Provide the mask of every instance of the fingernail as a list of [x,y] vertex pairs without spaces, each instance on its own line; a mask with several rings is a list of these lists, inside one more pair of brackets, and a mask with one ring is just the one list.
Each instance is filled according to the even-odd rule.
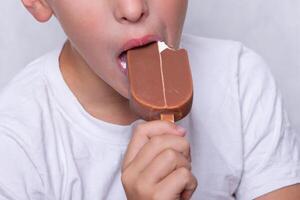
[[182,127],[177,125],[176,128],[177,131],[183,134],[187,133],[186,132],[186,129]]

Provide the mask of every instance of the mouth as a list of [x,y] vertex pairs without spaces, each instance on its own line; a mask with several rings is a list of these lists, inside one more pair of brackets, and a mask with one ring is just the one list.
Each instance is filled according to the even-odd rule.
[[118,54],[118,59],[119,68],[123,74],[124,73],[127,77],[128,74],[127,59],[127,52],[132,49],[144,46],[154,42],[161,41],[162,41],[160,37],[156,35],[150,35],[137,39],[132,39],[125,43],[125,44]]

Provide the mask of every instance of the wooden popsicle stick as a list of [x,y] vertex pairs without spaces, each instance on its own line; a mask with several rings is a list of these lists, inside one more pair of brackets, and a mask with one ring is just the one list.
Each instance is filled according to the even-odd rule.
[[174,115],[175,114],[161,114],[160,116],[161,120],[169,121],[170,122],[174,123],[175,122]]

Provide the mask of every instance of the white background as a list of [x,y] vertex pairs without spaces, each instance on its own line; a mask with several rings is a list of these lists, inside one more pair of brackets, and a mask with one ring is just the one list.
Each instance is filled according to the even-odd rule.
[[[194,0],[190,0],[190,4],[185,28],[185,32],[196,34],[201,36],[221,38],[241,41],[249,47],[253,49],[263,56],[269,64],[285,99],[285,104],[288,110],[292,123],[297,130],[300,131],[300,119],[299,115],[300,107],[300,0]],[[0,88],[31,60],[56,47],[66,38],[54,19],[46,24],[40,24],[34,21],[33,19],[23,8],[20,0],[1,0],[0,25]]]

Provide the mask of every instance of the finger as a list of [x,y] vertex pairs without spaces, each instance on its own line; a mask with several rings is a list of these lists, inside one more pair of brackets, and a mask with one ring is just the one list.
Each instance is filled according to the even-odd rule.
[[139,124],[133,128],[133,136],[127,148],[127,150],[123,161],[122,172],[134,158],[136,155],[144,145],[145,144],[154,136],[159,135],[166,134],[166,133],[174,135],[183,136],[185,135],[185,130],[178,126],[173,123],[165,121],[160,120],[156,120],[156,121],[147,122]]
[[160,154],[151,162],[149,166],[148,166],[142,171],[141,175],[145,181],[146,179],[150,184],[154,184],[159,183],[159,182],[170,174],[175,170],[183,167],[189,170],[191,170],[191,163],[180,153],[176,151],[171,149],[166,149],[168,150],[165,150]]
[[190,197],[194,192],[196,190],[197,186],[198,185],[197,180],[189,170],[185,168],[179,168],[171,173],[171,174],[161,181],[156,187],[161,191],[161,195],[168,195],[173,193],[174,195],[174,199],[180,197],[182,193],[183,196],[184,194],[184,198],[190,198]]
[[129,167],[132,167],[138,174],[142,171],[151,163],[153,159],[165,150],[168,149],[172,149],[180,153],[184,156],[190,161],[190,147],[189,143],[185,138],[171,135],[162,135],[160,136],[156,136],[152,138],[151,139],[148,143],[146,143],[138,153]]
[[184,190],[181,195],[181,199],[183,200],[187,200],[191,199],[192,196],[194,192],[194,190]]

